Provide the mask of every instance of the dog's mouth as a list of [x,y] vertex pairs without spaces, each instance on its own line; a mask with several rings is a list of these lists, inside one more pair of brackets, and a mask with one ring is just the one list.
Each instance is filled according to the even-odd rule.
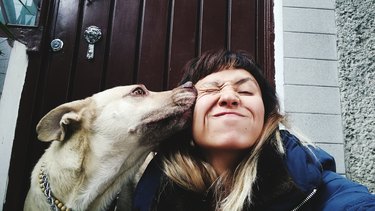
[[160,108],[153,111],[145,115],[140,121],[145,125],[159,124],[159,122],[165,121],[169,122],[172,119],[184,121],[191,119],[192,113],[192,108],[195,102],[196,97],[197,93],[194,87],[191,82],[188,82],[173,90],[173,92],[170,103],[168,103]]
[[173,134],[187,127],[191,122],[192,116],[192,112],[191,108],[186,110],[180,111],[177,113],[172,112],[165,116],[157,118],[146,118],[137,128],[137,132],[142,136],[140,140],[140,144],[155,147],[160,144],[161,141],[166,139]]
[[182,127],[191,120],[192,116],[192,106],[188,105],[186,105],[182,107],[178,106],[173,108],[171,108],[167,105],[166,108],[162,108],[154,111],[146,115],[142,118],[141,123],[138,127],[143,129],[147,131],[154,127],[164,127],[169,125],[169,126],[173,128],[178,129]]
[[147,114],[141,119],[141,124],[136,127],[136,131],[143,136],[142,142],[149,145],[156,145],[162,140],[167,138],[174,133],[187,127],[191,123],[193,106],[195,102],[196,96],[196,91],[191,84],[185,84],[178,88],[174,90],[171,102],[162,107]]

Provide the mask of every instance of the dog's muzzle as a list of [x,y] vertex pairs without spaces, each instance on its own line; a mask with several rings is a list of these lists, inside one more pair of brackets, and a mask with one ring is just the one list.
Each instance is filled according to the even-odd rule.
[[189,81],[185,83],[178,87],[173,90],[173,94],[172,99],[173,97],[173,102],[178,105],[185,108],[190,109],[193,105],[195,101],[197,94],[197,92],[192,82]]

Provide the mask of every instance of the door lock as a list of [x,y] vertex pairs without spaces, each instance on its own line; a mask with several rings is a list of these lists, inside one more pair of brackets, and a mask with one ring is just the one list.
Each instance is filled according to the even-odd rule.
[[56,52],[62,50],[64,44],[62,40],[57,38],[55,39],[53,39],[50,44],[52,51]]

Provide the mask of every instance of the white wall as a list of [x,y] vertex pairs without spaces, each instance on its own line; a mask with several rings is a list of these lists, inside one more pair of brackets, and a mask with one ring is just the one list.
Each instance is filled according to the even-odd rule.
[[337,173],[345,174],[342,119],[341,115],[340,98],[340,92],[338,82],[337,54],[336,39],[337,35],[335,21],[335,0],[286,0],[282,1],[274,0],[275,24],[275,61],[277,91],[280,97],[283,110],[293,125],[308,138],[335,157],[337,166]]
[[[28,60],[26,52],[26,46],[16,41],[14,44],[10,54],[8,66],[5,77],[2,95],[0,101],[0,174],[0,201],[5,202],[6,193],[7,189],[8,173],[13,142],[20,99],[25,79],[26,71],[28,63]],[[0,210],[3,210],[3,205],[1,205]]]
[[3,86],[4,82],[7,68],[10,54],[11,47],[9,45],[7,41],[7,38],[0,38],[0,49],[1,53],[0,58],[0,99],[2,94]]

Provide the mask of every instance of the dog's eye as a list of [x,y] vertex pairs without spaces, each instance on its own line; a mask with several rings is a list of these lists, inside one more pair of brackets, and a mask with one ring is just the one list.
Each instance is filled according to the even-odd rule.
[[146,95],[146,91],[142,88],[140,87],[136,87],[138,88],[133,89],[131,93],[131,95],[135,96],[139,96]]

